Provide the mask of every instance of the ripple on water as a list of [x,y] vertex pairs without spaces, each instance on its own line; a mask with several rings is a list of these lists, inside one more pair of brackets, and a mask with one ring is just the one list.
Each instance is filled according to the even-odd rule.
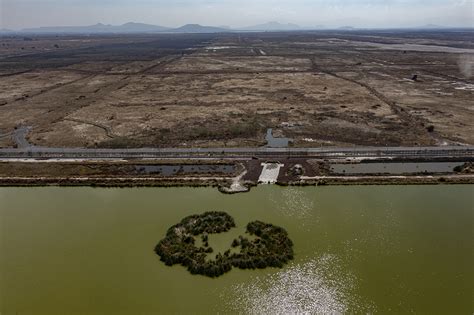
[[[300,219],[306,219],[310,218],[313,214],[312,210],[314,207],[314,203],[312,199],[308,196],[306,191],[298,188],[291,187],[287,187],[277,192],[272,196],[270,198],[277,210],[286,216],[293,217]],[[303,225],[304,223],[310,221],[303,221]]]
[[228,306],[231,311],[246,314],[335,314],[351,312],[372,312],[373,308],[363,304],[360,299],[353,294],[356,281],[355,277],[345,272],[334,255],[325,255],[319,259],[314,259],[301,264],[295,265],[267,277],[256,277],[249,282],[235,285],[230,288],[229,292],[224,292],[223,299],[228,301]]

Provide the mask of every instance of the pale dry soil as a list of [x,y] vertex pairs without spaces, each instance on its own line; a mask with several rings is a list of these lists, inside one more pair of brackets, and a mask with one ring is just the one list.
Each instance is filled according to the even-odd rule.
[[[127,55],[128,60],[84,57],[80,62],[52,68],[32,68],[29,72],[2,77],[0,81],[0,130],[5,133],[20,125],[33,126],[28,138],[34,145],[70,147],[182,147],[263,146],[266,128],[273,128],[274,135],[292,138],[295,146],[416,145],[474,144],[474,83],[461,63],[471,58],[468,48],[462,48],[461,53],[427,47],[421,52],[418,46],[403,46],[407,51],[377,49],[381,44],[371,44],[361,41],[303,35],[291,41],[284,35],[266,35],[226,36],[222,35],[206,46],[155,57],[136,59]],[[1,137],[0,148],[13,145],[7,137]],[[418,74],[418,81],[410,80],[413,74]],[[400,39],[392,41],[400,46]]]

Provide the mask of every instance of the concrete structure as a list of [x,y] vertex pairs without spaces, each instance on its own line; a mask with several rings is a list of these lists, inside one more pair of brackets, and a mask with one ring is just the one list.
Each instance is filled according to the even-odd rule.
[[273,184],[277,182],[280,170],[284,165],[283,164],[273,163],[262,163],[263,168],[260,176],[258,180],[258,183],[265,184]]

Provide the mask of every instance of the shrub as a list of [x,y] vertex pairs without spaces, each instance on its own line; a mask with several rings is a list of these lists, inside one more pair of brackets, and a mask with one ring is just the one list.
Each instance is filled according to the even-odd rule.
[[[233,241],[231,247],[242,246],[239,253],[230,254],[230,250],[225,251],[223,255],[219,252],[213,260],[206,260],[206,254],[212,253],[213,249],[207,245],[208,233],[219,233],[227,231],[236,226],[233,218],[225,212],[207,212],[201,215],[193,215],[185,218],[179,223],[169,228],[165,238],[159,242],[155,248],[155,252],[166,265],[180,264],[186,267],[191,274],[198,274],[210,277],[218,277],[231,270],[232,266],[243,269],[250,269],[272,267],[281,267],[293,258],[293,243],[288,237],[287,232],[282,228],[258,221],[249,223],[246,228],[248,234],[258,236],[254,241],[241,236]],[[200,235],[207,248],[199,248],[195,246],[195,236]]]

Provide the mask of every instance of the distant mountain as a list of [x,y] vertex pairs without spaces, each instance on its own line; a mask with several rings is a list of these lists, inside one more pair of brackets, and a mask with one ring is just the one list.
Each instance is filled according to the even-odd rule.
[[289,24],[282,24],[278,22],[273,21],[263,24],[261,24],[248,27],[242,28],[242,30],[253,31],[286,31],[297,30],[301,29],[301,27],[295,24],[287,23]]
[[25,33],[36,33],[40,34],[49,33],[82,34],[95,34],[118,33],[126,34],[135,33],[152,33],[161,32],[184,33],[208,33],[229,32],[229,29],[209,26],[203,26],[196,24],[188,24],[178,28],[169,28],[161,26],[139,23],[130,22],[119,26],[107,25],[100,23],[94,25],[88,26],[51,27],[29,28],[21,31]]
[[[358,30],[358,28],[350,26],[344,26],[337,28],[327,28],[323,25],[319,25],[311,27],[302,27],[298,25],[289,23],[285,24],[273,21],[263,24],[247,27],[237,29],[233,29],[227,26],[222,26],[218,27],[212,26],[204,26],[197,24],[189,24],[176,28],[172,28],[148,24],[131,22],[121,25],[107,25],[100,23],[88,26],[55,26],[49,27],[29,28],[18,31],[7,29],[0,29],[1,34],[15,33],[46,34],[115,34],[161,33],[159,32],[178,33],[219,33],[245,31],[262,31],[271,32],[286,31],[331,29],[346,30]],[[431,24],[417,27],[409,27],[408,29],[434,30],[439,29],[454,29],[454,27],[449,27]],[[467,29],[472,29],[472,27],[464,27]],[[462,27],[457,28],[462,29]]]
[[357,28],[350,26],[342,26],[337,29],[341,30],[354,30]]
[[422,29],[445,29],[450,27],[443,26],[432,24],[426,24],[428,25],[419,26],[421,27],[417,27],[415,28]]
[[105,25],[101,23],[89,26],[82,26],[54,27],[44,27],[24,29],[23,28],[22,32],[31,33],[84,33],[88,34],[105,33],[137,33],[158,32],[165,31],[169,29],[165,27],[146,24],[138,23],[134,23],[130,22],[122,25],[117,26],[109,25]]
[[215,33],[228,32],[231,30],[224,28],[209,26],[204,26],[197,24],[188,24],[181,27],[169,30],[169,32],[182,33]]
[[129,32],[157,32],[169,30],[171,28],[160,26],[147,24],[130,22],[116,27],[116,29],[120,31]]

